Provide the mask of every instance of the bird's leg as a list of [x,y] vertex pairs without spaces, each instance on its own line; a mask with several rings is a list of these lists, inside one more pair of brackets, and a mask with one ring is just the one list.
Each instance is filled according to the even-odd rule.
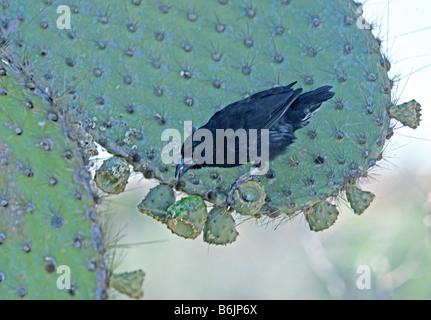
[[254,181],[255,180],[259,177],[252,175],[252,169],[239,177],[232,186],[227,195],[227,200],[226,200],[228,207],[232,207],[234,203],[233,197],[235,190],[239,189],[238,190],[241,194],[241,195],[245,200],[246,196],[241,189],[241,185],[250,181]]

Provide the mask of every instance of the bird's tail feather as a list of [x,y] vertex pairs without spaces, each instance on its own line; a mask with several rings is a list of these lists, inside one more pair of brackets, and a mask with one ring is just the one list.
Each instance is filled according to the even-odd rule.
[[301,126],[307,125],[307,120],[309,120],[312,115],[317,111],[323,102],[328,100],[332,98],[336,93],[329,91],[333,86],[323,86],[311,91],[307,92],[299,96],[295,103],[295,109],[297,110],[292,110],[303,122]]
[[317,110],[323,102],[328,100],[332,98],[335,94],[334,92],[328,91],[333,88],[331,87],[333,86],[323,86],[309,92],[307,92],[298,97],[298,105],[304,106],[306,108],[310,108],[309,112],[313,112]]

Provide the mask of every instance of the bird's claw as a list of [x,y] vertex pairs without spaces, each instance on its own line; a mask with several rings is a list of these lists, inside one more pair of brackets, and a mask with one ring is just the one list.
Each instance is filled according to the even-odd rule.
[[248,172],[238,178],[232,186],[227,195],[226,202],[226,209],[229,210],[233,210],[233,206],[235,202],[233,198],[234,196],[235,190],[238,190],[243,198],[246,199],[246,195],[244,193],[241,188],[241,185],[250,181],[259,181],[259,180],[258,176],[253,176]]
[[232,211],[233,209],[234,202],[233,197],[234,191],[235,193],[236,188],[237,187],[233,186],[232,187],[229,191],[227,195],[226,202],[226,208],[228,211]]

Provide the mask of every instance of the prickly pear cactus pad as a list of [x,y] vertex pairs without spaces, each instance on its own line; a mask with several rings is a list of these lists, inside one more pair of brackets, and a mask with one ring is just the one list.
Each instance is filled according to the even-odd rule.
[[88,184],[89,175],[82,158],[74,143],[65,137],[61,123],[61,116],[52,109],[48,109],[43,101],[22,84],[24,80],[5,67],[0,80],[1,93],[0,99],[0,298],[5,299],[83,299],[106,298],[107,270],[104,259],[106,249],[103,229],[99,223],[94,199]]
[[349,186],[346,190],[346,196],[354,212],[354,213],[359,215],[363,213],[370,205],[373,200],[374,200],[375,196],[374,194],[368,191],[364,191],[355,186]]
[[128,163],[124,159],[116,157],[111,157],[103,162],[103,164],[97,170],[95,177],[95,181],[98,187],[105,192],[109,194],[118,194],[125,191],[126,186],[128,180],[130,176],[130,171]]
[[145,273],[141,270],[136,270],[136,271],[117,274],[112,274],[110,278],[110,286],[114,288],[119,292],[127,295],[132,298],[139,299],[143,297],[143,293],[142,286],[144,279]]
[[204,241],[210,244],[222,245],[226,245],[231,243],[235,241],[238,235],[236,228],[235,221],[232,216],[229,212],[221,208],[213,208],[209,213],[209,215],[203,229],[204,235]]
[[308,210],[311,212],[305,212],[305,216],[311,230],[316,231],[320,231],[324,230],[328,228],[334,224],[338,217],[339,212],[335,206],[325,201],[322,201],[314,206],[312,210]]
[[[2,33],[8,48],[2,60],[9,65],[21,61],[20,70],[27,70],[40,95],[49,98],[49,93],[61,94],[73,120],[73,126],[80,126],[111,153],[126,160],[147,178],[156,178],[162,183],[201,197],[219,207],[226,205],[226,195],[234,181],[249,169],[250,164],[238,168],[189,170],[180,182],[174,178],[175,164],[163,163],[162,155],[168,142],[161,136],[166,129],[176,129],[184,140],[191,132],[184,129],[184,121],[192,121],[195,127],[202,126],[219,108],[256,92],[295,81],[306,91],[325,85],[332,85],[336,96],[323,104],[307,126],[296,132],[297,139],[284,155],[278,157],[270,165],[270,171],[259,179],[265,193],[265,203],[260,209],[259,216],[286,218],[300,212],[307,212],[323,201],[338,197],[349,187],[355,186],[381,158],[384,145],[393,132],[388,111],[394,99],[391,91],[394,83],[388,76],[390,62],[380,51],[381,41],[374,36],[362,17],[361,7],[356,2],[348,0],[257,1],[193,0],[177,2],[159,0],[141,1],[69,1],[66,9],[62,0],[35,1],[12,1],[2,8]],[[407,108],[407,114],[418,109]]]
[[170,186],[164,185],[159,185],[152,188],[138,206],[138,210],[143,213],[148,215],[160,221],[165,221],[168,213],[167,210],[170,206],[174,204],[175,200],[175,195],[173,190]]
[[421,105],[413,99],[412,101],[398,105],[394,105],[388,106],[387,113],[388,111],[389,116],[399,121],[404,125],[409,127],[415,129],[419,126],[421,113]]

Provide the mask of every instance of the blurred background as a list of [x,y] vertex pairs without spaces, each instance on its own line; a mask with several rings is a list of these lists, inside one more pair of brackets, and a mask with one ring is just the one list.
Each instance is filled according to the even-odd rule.
[[[195,240],[185,240],[174,235],[163,225],[149,217],[139,213],[136,206],[155,183],[146,181],[137,174],[124,194],[107,197],[103,208],[119,225],[123,221],[132,221],[121,230],[112,230],[112,234],[121,233],[120,244],[125,244],[124,248],[117,251],[115,261],[116,272],[142,269],[146,274],[144,284],[144,299],[431,299],[431,110],[431,24],[429,17],[431,2],[427,0],[367,0],[364,5],[364,17],[375,26],[375,34],[382,39],[386,54],[392,63],[391,76],[398,79],[395,96],[401,103],[414,99],[422,104],[422,120],[419,129],[399,128],[387,146],[384,159],[371,173],[368,181],[362,181],[361,188],[376,193],[376,199],[362,216],[355,215],[345,203],[340,202],[341,213],[335,225],[323,232],[311,232],[305,219],[300,217],[280,225],[256,225],[251,221],[245,221],[238,226],[239,236],[236,242],[227,246],[210,246],[204,243],[201,236]],[[126,296],[114,294],[113,298],[122,299]],[[136,244],[155,241],[148,244]]]

